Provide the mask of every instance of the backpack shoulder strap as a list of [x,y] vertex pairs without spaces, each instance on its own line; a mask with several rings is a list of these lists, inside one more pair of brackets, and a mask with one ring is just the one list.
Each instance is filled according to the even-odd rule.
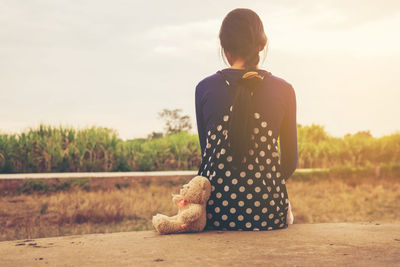
[[229,87],[230,85],[230,83],[225,74],[220,70],[218,70],[217,73],[219,73],[225,81],[225,82]]

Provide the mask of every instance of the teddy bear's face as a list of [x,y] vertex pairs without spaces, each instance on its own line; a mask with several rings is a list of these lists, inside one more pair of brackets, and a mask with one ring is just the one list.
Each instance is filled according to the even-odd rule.
[[200,204],[205,203],[208,199],[210,195],[211,191],[211,187],[210,183],[208,179],[202,176],[196,176],[188,183],[182,186],[180,190],[180,195],[190,203],[196,203]]

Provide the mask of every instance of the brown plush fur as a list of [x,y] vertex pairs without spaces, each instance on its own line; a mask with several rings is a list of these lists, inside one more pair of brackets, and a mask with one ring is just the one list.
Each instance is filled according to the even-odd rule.
[[179,194],[172,194],[173,198],[172,200],[174,204],[178,206],[179,210],[177,215],[169,217],[161,214],[156,214],[152,219],[153,227],[161,234],[166,234],[188,232],[202,232],[206,225],[206,204],[210,196],[211,190],[211,185],[208,179],[202,176],[196,176],[189,181],[190,182],[182,186]]

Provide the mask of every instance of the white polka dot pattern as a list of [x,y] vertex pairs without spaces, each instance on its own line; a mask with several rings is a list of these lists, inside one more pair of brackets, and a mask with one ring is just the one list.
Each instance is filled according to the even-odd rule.
[[202,158],[202,163],[199,170],[199,174],[209,178],[211,185],[211,196],[207,203],[207,222],[206,229],[246,230],[273,230],[287,227],[286,218],[288,203],[285,181],[282,176],[277,143],[278,137],[270,127],[268,121],[261,112],[254,112],[251,120],[253,127],[250,148],[243,159],[241,167],[234,166],[230,145],[229,124],[233,107],[231,105],[216,126],[208,130],[205,149]]

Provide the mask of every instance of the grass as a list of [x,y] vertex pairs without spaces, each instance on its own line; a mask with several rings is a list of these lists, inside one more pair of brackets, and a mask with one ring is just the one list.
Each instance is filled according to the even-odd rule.
[[[103,186],[99,185],[97,190],[85,190],[85,186],[75,185],[63,191],[33,192],[0,196],[0,240],[8,240],[78,234],[95,233],[103,233],[142,230],[152,230],[151,217],[157,213],[172,215],[177,212],[177,208],[172,205],[171,194],[179,191],[180,185],[175,183],[145,183],[108,180],[110,184]],[[352,222],[365,221],[400,221],[400,186],[399,179],[393,178],[351,178],[326,178],[294,179],[288,181],[287,188],[296,223]],[[33,183],[29,185],[47,189],[45,185],[41,183]]]
[[340,179],[333,179],[316,179],[308,181],[295,181],[292,183],[288,182],[288,194],[293,206],[293,212],[295,216],[295,223],[314,223],[337,222],[376,221],[400,221],[400,184],[398,179],[393,178],[381,179],[372,178],[356,179],[358,178]]
[[[0,132],[0,173],[37,173],[60,172],[98,172],[135,171],[197,170],[201,162],[201,156],[199,138],[197,134],[185,131],[170,134],[154,133],[145,138],[137,138],[123,141],[119,136],[117,131],[109,128],[96,126],[81,128],[47,125],[42,123],[38,126],[22,132],[9,134]],[[400,131],[386,136],[374,137],[369,131],[364,131],[339,137],[333,137],[320,125],[297,125],[299,159],[297,168],[334,168],[341,174],[346,173],[350,170],[359,172],[373,168],[382,168],[382,172],[387,172],[395,174],[400,174]]]

